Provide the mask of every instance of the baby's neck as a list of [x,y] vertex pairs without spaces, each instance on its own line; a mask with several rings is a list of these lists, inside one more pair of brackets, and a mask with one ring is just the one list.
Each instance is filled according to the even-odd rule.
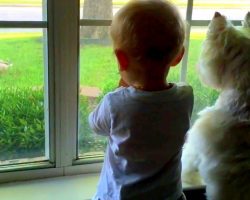
[[158,82],[152,82],[154,83],[138,84],[135,83],[133,86],[134,87],[137,89],[145,91],[159,91],[166,90],[172,88],[173,84],[166,82],[156,83]]

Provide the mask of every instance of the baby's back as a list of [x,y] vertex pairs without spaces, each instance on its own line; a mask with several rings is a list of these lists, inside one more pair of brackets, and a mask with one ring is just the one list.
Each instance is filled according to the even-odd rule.
[[193,104],[193,97],[192,88],[188,86],[180,86],[174,85],[171,89],[155,92],[148,92],[137,90],[132,87],[126,88],[121,88],[107,95],[107,98],[103,101],[108,101],[110,106],[111,127],[107,152],[104,164],[105,166],[101,176],[101,180],[100,185],[110,182],[117,183],[113,186],[113,190],[118,190],[112,195],[119,195],[111,197],[114,199],[138,199],[139,197],[145,199],[177,199],[181,194],[182,189],[180,176],[181,172],[181,157],[182,147],[185,139],[185,135],[189,127],[190,120]]

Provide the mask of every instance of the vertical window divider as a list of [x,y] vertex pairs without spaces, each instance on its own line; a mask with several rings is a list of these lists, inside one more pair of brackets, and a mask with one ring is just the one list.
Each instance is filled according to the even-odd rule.
[[186,80],[187,73],[188,59],[189,48],[190,38],[191,25],[192,19],[193,4],[193,0],[188,0],[188,3],[186,13],[186,36],[184,45],[185,49],[185,53],[183,58],[182,60],[182,64],[180,77],[180,81],[185,82]]
[[48,22],[49,26],[50,37],[53,38],[53,47],[50,47],[53,52],[49,55],[54,57],[51,60],[53,76],[55,86],[54,90],[55,100],[54,98],[55,137],[56,167],[67,167],[72,165],[74,159],[76,159],[77,136],[78,112],[78,75],[79,35],[79,0],[51,0],[52,6],[51,13],[50,14],[54,16],[51,18],[52,22]]
[[[54,21],[54,15],[53,17],[54,9],[54,0],[50,0],[52,1],[47,1],[47,5],[43,4],[43,8],[48,10],[47,11],[47,65],[45,68],[45,90],[47,89],[48,93],[47,91],[48,98],[46,98],[45,105],[49,111],[49,114],[45,115],[45,120],[49,120],[46,122],[49,122],[49,127],[45,127],[46,129],[49,133],[49,145],[46,141],[45,145],[49,146],[49,151],[50,161],[55,164],[56,163],[56,147],[55,116],[55,64],[54,43],[54,37],[53,33]],[[47,134],[46,131],[45,134]]]
[[[46,28],[45,30],[43,27],[43,40],[44,64],[44,109],[45,133],[45,157],[48,158],[51,163],[54,163],[54,155],[51,150],[53,150],[53,146],[51,146],[53,139],[54,138],[49,135],[53,133],[53,131],[50,131],[50,112],[51,114],[49,103],[50,102],[49,99],[50,95],[49,94],[50,89],[49,88],[49,72],[48,65],[49,67],[48,54],[48,29]],[[42,0],[42,16],[44,21],[47,21],[47,4],[46,0]],[[47,22],[46,27],[47,27],[47,23],[48,24]]]

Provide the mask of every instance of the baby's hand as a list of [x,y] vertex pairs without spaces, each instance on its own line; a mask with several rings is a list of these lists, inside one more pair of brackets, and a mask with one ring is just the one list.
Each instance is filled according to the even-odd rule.
[[119,82],[119,87],[129,87],[129,85],[121,78]]

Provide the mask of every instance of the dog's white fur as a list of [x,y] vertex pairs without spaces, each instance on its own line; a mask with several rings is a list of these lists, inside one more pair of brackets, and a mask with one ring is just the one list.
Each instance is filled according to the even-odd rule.
[[214,106],[206,108],[198,114],[200,116],[188,133],[188,140],[184,147],[182,160],[183,166],[182,178],[185,184],[200,185],[204,182],[206,186],[206,194],[208,200],[250,200],[250,12],[248,12],[243,23],[243,26],[239,28],[234,27],[226,18],[217,12],[209,25],[206,39],[203,46],[198,67],[198,72],[203,83],[220,91],[220,94]]

